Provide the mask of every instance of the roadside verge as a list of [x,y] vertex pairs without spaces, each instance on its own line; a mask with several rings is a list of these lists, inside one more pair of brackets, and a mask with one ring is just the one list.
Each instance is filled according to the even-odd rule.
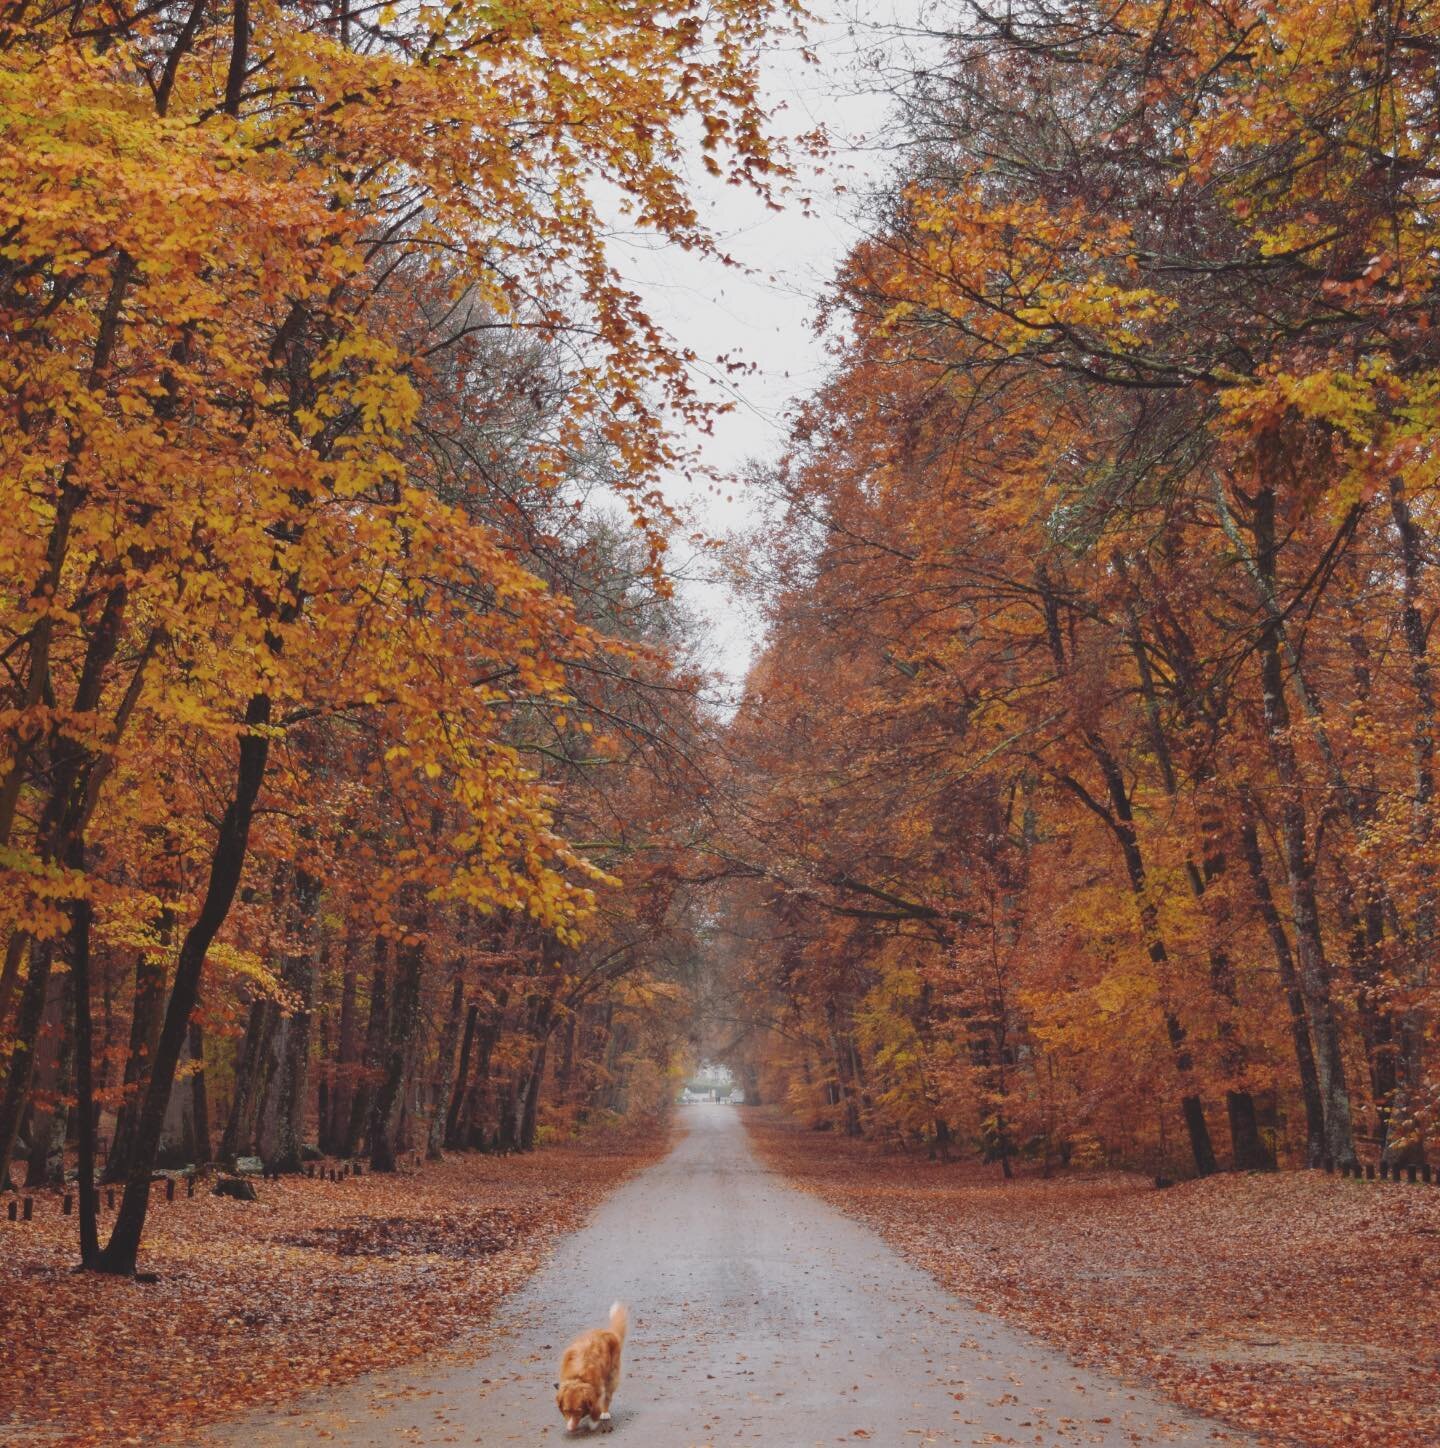
[[1160,1191],[1133,1173],[1068,1173],[1047,1181],[1026,1172],[1007,1184],[996,1166],[934,1163],[811,1131],[769,1110],[745,1109],[751,1141],[764,1164],[880,1232],[891,1245],[958,1295],[1029,1329],[1084,1363],[1132,1381],[1148,1381],[1175,1401],[1273,1442],[1340,1448],[1434,1448],[1440,1430],[1440,1188],[1343,1181],[1317,1173],[1221,1176]]
[[151,1286],[75,1272],[74,1223],[53,1193],[37,1194],[31,1223],[0,1223],[0,1301],[5,1302],[5,1372],[0,1375],[0,1441],[72,1448],[148,1443],[319,1387],[341,1384],[375,1369],[403,1364],[470,1333],[479,1336],[496,1306],[536,1270],[558,1238],[575,1229],[620,1182],[663,1156],[671,1139],[664,1125],[554,1145],[521,1157],[462,1156],[406,1173],[333,1182],[294,1177],[258,1184],[259,1201],[242,1202],[201,1192],[156,1206],[148,1226],[142,1265],[160,1276]]

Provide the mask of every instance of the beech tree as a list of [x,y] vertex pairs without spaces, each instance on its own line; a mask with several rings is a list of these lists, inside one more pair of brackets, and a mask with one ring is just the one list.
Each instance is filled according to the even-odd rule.
[[1349,1164],[1362,1127],[1388,1163],[1418,1160],[1437,1108],[1425,1048],[1433,1032],[1433,698],[1427,643],[1436,590],[1428,562],[1434,479],[1433,51],[1430,12],[1307,4],[1282,7],[1040,3],[1019,11],[960,6],[938,62],[899,91],[902,160],[834,287],[838,374],[804,413],[774,486],[786,509],[773,545],[773,633],[734,728],[737,848],[748,848],[783,958],[750,957],[736,978],[770,1031],[773,1083],[850,1127],[916,1132],[948,1150],[954,1123],[1005,1160],[1018,1140],[1049,1159],[1087,1141],[1114,1155],[1169,1155],[1177,1131],[1197,1172],[1265,1164],[1275,1152]]
[[[13,5],[0,20],[0,310],[7,423],[3,431],[6,723],[0,802],[7,940],[0,1026],[11,1043],[0,1121],[0,1161],[7,1162],[30,1099],[50,977],[62,956],[72,982],[84,1264],[133,1272],[166,1114],[187,1045],[203,1058],[202,981],[243,893],[269,891],[279,968],[230,956],[285,1022],[282,1045],[257,1021],[255,1061],[278,1049],[279,1160],[293,1165],[326,910],[322,864],[335,862],[341,832],[358,830],[374,870],[366,895],[387,959],[370,1134],[376,1164],[388,1164],[429,970],[426,942],[443,909],[514,916],[539,938],[542,958],[577,945],[604,873],[557,831],[555,790],[525,753],[526,718],[568,702],[567,669],[612,650],[496,524],[486,465],[443,468],[435,440],[488,406],[477,341],[493,331],[547,340],[559,403],[509,467],[538,487],[563,488],[577,457],[596,452],[646,539],[656,575],[666,526],[655,480],[676,455],[664,418],[697,419],[683,352],[659,334],[609,264],[598,196],[617,197],[636,223],[685,246],[708,247],[683,185],[682,136],[699,119],[714,172],[763,191],[782,175],[754,98],[759,43],[782,18],[763,5],[562,11],[257,7],[237,4],[99,8]],[[148,971],[126,1102],[124,1202],[103,1251],[95,1234],[92,992],[95,944],[129,940]],[[278,809],[299,816],[289,831],[256,825]]]

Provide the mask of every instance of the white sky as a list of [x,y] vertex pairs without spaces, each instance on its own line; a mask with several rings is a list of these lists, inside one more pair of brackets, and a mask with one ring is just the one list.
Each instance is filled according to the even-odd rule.
[[[705,366],[705,395],[737,403],[703,443],[706,462],[725,475],[736,475],[750,459],[774,458],[785,444],[788,410],[823,381],[829,360],[813,326],[818,300],[858,233],[853,218],[862,192],[884,175],[890,156],[882,140],[889,107],[866,63],[881,51],[891,62],[912,42],[924,0],[821,0],[805,41],[819,64],[806,64],[795,41],[767,56],[765,78],[776,133],[789,136],[825,126],[834,150],[820,171],[803,161],[799,184],[811,198],[810,215],[796,203],[777,213],[742,191],[716,183],[696,165],[694,186],[702,214],[725,250],[748,272],[678,250],[622,244],[616,254],[628,280],[643,297],[654,318],[707,363],[727,354],[749,363],[753,372],[732,375]],[[759,623],[724,584],[714,558],[688,553],[678,538],[670,562],[682,579],[681,594],[706,621],[713,640],[710,661],[723,677],[725,694],[734,696],[758,643]],[[711,537],[724,537],[759,520],[760,500],[746,495],[737,478],[733,486],[706,490],[673,479],[672,498]]]

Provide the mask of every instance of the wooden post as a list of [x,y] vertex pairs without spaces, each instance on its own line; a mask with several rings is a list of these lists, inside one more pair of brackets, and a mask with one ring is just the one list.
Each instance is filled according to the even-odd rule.
[[1375,1178],[1375,1166],[1371,1163],[1365,1163],[1365,1179],[1372,1182]]
[[107,1209],[114,1210],[114,1191],[112,1187],[106,1191],[106,1205]]
[[73,1196],[69,1193],[65,1193],[62,1199],[62,1214],[69,1217],[72,1213],[73,1207]]
[[33,1198],[26,1196],[23,1200],[23,1206],[22,1217],[24,1222],[30,1222],[33,1218],[33,1211],[34,1205]]
[[173,1202],[175,1198],[175,1182],[174,1178],[167,1178],[166,1183],[165,1195],[167,1202]]
[[1423,1183],[1428,1185],[1432,1183],[1432,1167],[1428,1162],[1423,1164],[1421,1170]]
[[1411,1164],[1406,1167],[1407,1180],[1409,1184],[1416,1184],[1418,1180],[1418,1168],[1416,1164]]
[[8,1205],[8,1220],[13,1223],[17,1221],[18,1215],[18,1203],[12,1199]]

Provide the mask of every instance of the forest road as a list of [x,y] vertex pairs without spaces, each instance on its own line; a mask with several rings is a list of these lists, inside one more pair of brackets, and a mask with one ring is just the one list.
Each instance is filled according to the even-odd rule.
[[[1071,1365],[1060,1353],[962,1302],[898,1256],[880,1237],[763,1167],[752,1154],[738,1108],[702,1104],[681,1109],[681,1138],[668,1156],[624,1185],[501,1310],[484,1357],[419,1363],[214,1428],[193,1443],[261,1448],[317,1442],[376,1448],[404,1445],[529,1445],[589,1443],[594,1448],[686,1448],[739,1442],[787,1448],[840,1444],[924,1445],[1231,1444],[1245,1440],[1152,1395]],[[630,1304],[631,1328],[611,1434],[567,1433],[553,1402],[557,1359],[571,1335],[602,1320],[616,1298]]]

